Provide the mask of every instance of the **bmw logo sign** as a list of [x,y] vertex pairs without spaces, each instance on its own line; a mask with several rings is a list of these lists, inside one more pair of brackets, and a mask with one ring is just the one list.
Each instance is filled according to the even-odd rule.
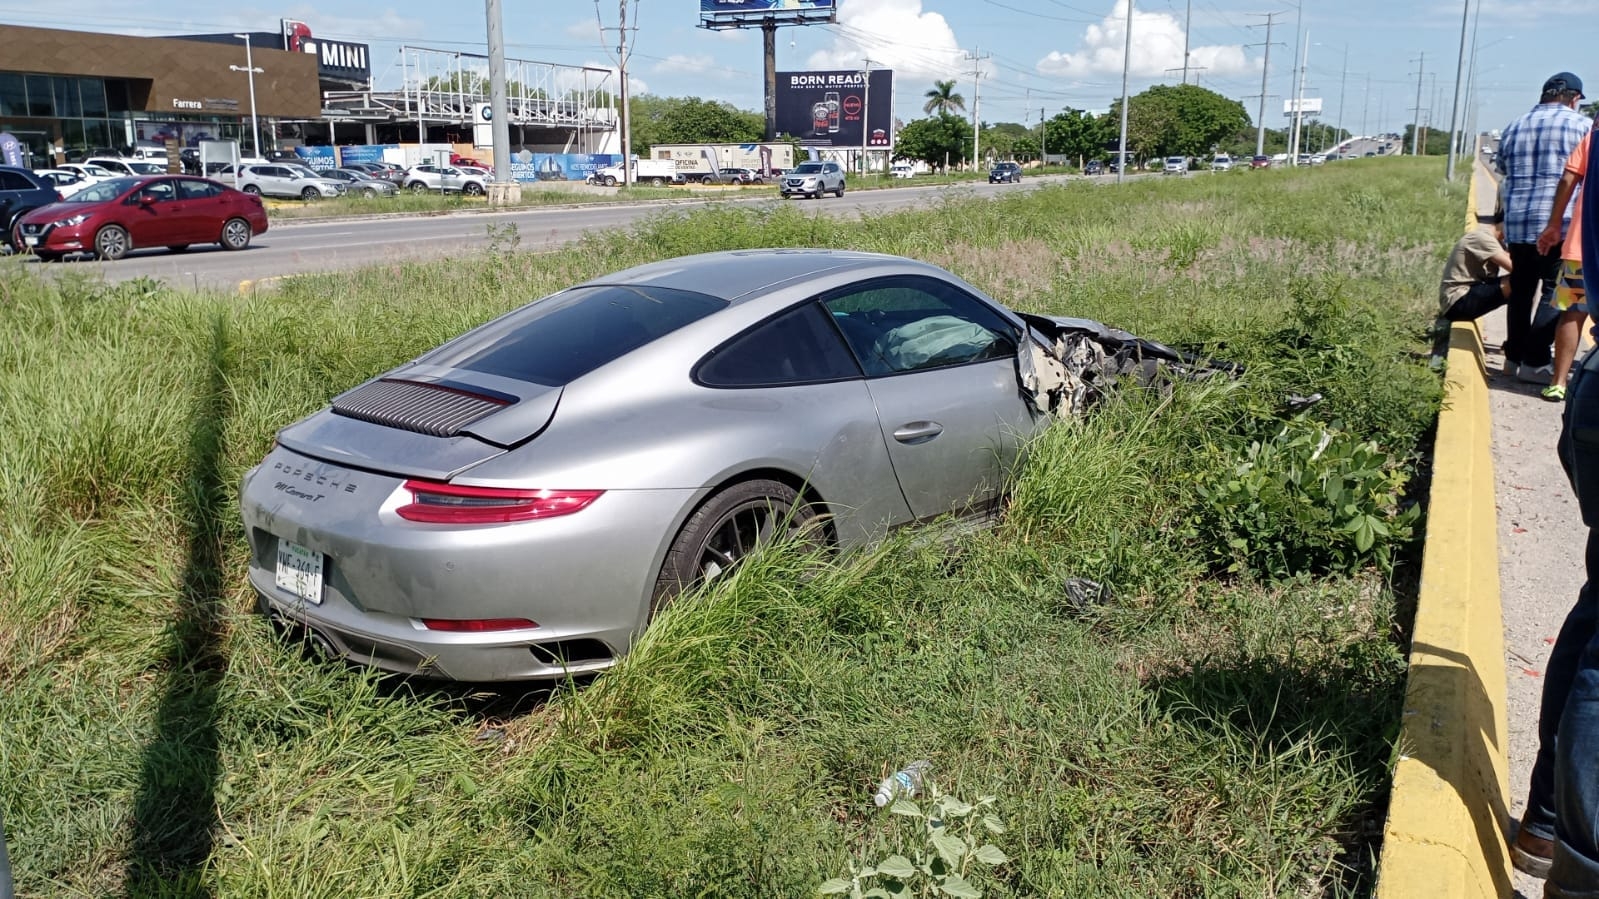
[[481,114],[482,118],[486,121],[492,120],[492,107],[488,106],[483,106]]

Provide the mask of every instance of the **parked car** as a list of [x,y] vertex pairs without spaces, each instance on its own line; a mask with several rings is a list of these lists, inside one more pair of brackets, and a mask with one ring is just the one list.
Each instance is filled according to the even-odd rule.
[[470,173],[452,166],[439,166],[432,164],[423,164],[407,169],[404,185],[406,189],[416,193],[431,191],[459,192],[473,196],[479,196],[485,193],[487,180],[484,175]]
[[167,174],[166,164],[151,161],[127,158],[98,156],[85,159],[84,164],[98,166],[120,177],[140,177]]
[[55,168],[60,170],[70,172],[77,175],[87,181],[94,182],[114,179],[120,177],[127,177],[123,174],[114,172],[93,164],[77,163],[65,163]]
[[823,250],[744,250],[671,259],[597,278],[512,311],[337,396],[327,407],[279,431],[268,455],[243,477],[239,505],[249,546],[247,579],[269,614],[329,654],[390,671],[475,682],[560,677],[610,666],[679,592],[719,577],[778,533],[845,548],[869,544],[894,527],[954,515],[990,513],[1023,446],[1057,414],[1021,371],[1092,355],[1054,350],[1061,333],[1113,333],[1098,323],[1018,315],[936,266],[892,256]]
[[371,198],[398,196],[399,188],[394,183],[376,178],[364,171],[348,168],[335,168],[318,173],[323,177],[344,183],[346,193],[358,194]]
[[896,163],[891,166],[890,171],[891,177],[901,179],[910,179],[915,177],[915,167],[910,163]]
[[265,163],[261,164],[240,165],[238,174],[231,179],[238,190],[252,194],[310,200],[338,197],[345,192],[344,182],[328,178],[304,166],[282,163]]
[[488,171],[492,171],[492,166],[474,158],[454,153],[450,154],[450,165],[458,167],[466,166]]
[[807,161],[799,164],[784,175],[780,183],[780,196],[786,199],[794,195],[809,196],[819,199],[824,193],[832,192],[838,197],[842,197],[846,189],[846,179],[844,171],[838,163],[830,162]]
[[375,163],[346,163],[342,168],[362,171],[377,179],[388,181],[398,186],[404,182],[405,169],[399,166],[387,163],[373,162]]
[[14,250],[21,248],[21,244],[15,240],[14,227],[25,215],[35,210],[60,201],[63,197],[53,183],[25,168],[0,165],[0,223],[4,229],[0,234],[0,240]]
[[1095,159],[1086,161],[1083,170],[1083,174],[1088,175],[1099,175],[1103,173],[1104,169],[1104,164],[1099,160]]
[[1022,178],[1022,168],[1017,162],[997,162],[991,168],[988,175],[988,183],[1019,183]]
[[1272,163],[1271,157],[1264,155],[1256,155],[1251,157],[1249,169],[1266,169],[1271,167]]
[[745,184],[764,184],[764,178],[760,172],[752,169],[735,167],[721,169],[719,173],[722,180],[732,183]]
[[1309,156],[1309,163],[1312,165],[1321,165],[1325,164],[1329,157],[1325,154],[1316,153]]
[[1211,161],[1210,168],[1214,171],[1230,171],[1233,167],[1233,161],[1229,155],[1225,154],[1217,154]]
[[94,183],[62,201],[29,212],[16,225],[14,239],[42,260],[51,261],[72,253],[91,253],[104,260],[116,260],[135,248],[163,246],[178,253],[197,243],[218,243],[226,250],[246,249],[253,237],[267,231],[267,219],[260,197],[249,196],[211,180],[186,175],[116,179]]
[[1171,174],[1186,175],[1189,170],[1189,166],[1187,158],[1182,156],[1171,156],[1164,159],[1163,170],[1163,174]]
[[50,183],[63,198],[68,197],[93,182],[77,173],[63,169],[50,169],[35,169],[34,173]]

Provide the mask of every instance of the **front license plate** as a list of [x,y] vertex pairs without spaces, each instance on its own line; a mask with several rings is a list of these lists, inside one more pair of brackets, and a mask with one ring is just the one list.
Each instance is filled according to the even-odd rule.
[[280,539],[277,546],[276,586],[297,596],[310,604],[319,605],[322,601],[324,563],[322,554],[296,543]]
[[35,236],[24,236],[24,242],[27,247],[33,247],[38,246],[39,238]]

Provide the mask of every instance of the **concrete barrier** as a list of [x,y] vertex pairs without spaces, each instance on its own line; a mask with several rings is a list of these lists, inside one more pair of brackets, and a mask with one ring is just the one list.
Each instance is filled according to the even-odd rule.
[[[1513,889],[1504,828],[1508,825],[1507,732],[1495,487],[1491,446],[1491,420],[1484,349],[1476,323],[1458,323],[1451,327],[1444,400],[1438,423],[1420,587],[1412,639],[1408,679],[1376,893],[1379,899],[1451,899],[1462,897],[1509,897]],[[1475,179],[1468,203],[1467,227],[1477,227]]]

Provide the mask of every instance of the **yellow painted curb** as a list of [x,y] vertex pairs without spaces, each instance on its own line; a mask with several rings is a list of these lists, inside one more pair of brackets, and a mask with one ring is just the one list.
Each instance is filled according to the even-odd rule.
[[[1504,830],[1508,822],[1507,727],[1495,488],[1491,449],[1491,419],[1483,344],[1476,323],[1456,323],[1451,329],[1444,400],[1438,423],[1427,528],[1403,714],[1376,894],[1381,899],[1508,897],[1513,889]],[[1474,186],[1469,227],[1476,227]]]

